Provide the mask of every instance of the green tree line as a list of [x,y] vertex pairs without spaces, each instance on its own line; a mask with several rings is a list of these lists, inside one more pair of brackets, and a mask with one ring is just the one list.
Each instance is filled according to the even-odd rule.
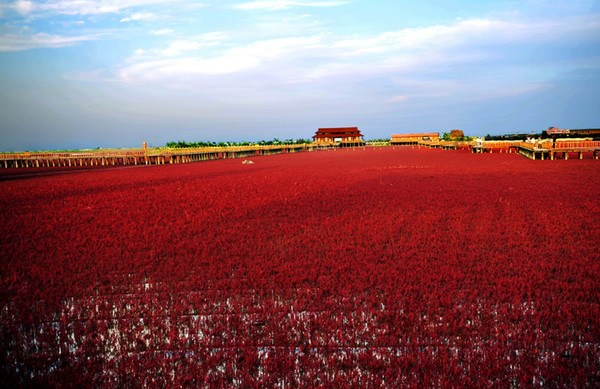
[[445,141],[471,141],[475,139],[474,137],[470,136],[465,136],[453,137],[449,134],[451,133],[443,132],[441,138],[440,136],[440,140]]

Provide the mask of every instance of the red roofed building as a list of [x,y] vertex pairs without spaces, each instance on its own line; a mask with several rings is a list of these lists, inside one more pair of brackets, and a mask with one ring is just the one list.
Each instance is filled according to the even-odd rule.
[[592,136],[596,137],[600,136],[600,129],[574,129],[570,130],[570,133],[577,136]]
[[393,134],[391,140],[391,144],[395,145],[408,144],[415,144],[419,141],[439,141],[439,133],[415,133],[411,134]]
[[549,135],[554,137],[562,135],[566,136],[577,137],[593,137],[594,139],[600,137],[600,129],[559,129],[556,127],[551,127],[545,132]]
[[547,134],[550,135],[556,135],[569,134],[571,130],[567,129],[559,129],[556,127],[550,127],[549,129],[548,127]]
[[360,143],[364,142],[362,138],[363,136],[360,132],[357,127],[341,127],[337,128],[319,128],[315,135],[313,137],[313,141],[316,143]]

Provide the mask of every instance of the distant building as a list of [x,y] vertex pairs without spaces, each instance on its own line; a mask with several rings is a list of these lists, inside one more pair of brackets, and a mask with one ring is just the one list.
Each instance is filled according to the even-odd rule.
[[391,136],[391,140],[390,144],[395,145],[405,145],[416,144],[420,141],[439,141],[439,133],[413,133],[411,134],[394,134]]
[[357,127],[341,127],[337,128],[319,128],[315,135],[313,137],[313,141],[316,143],[339,143],[360,144],[364,143],[363,136],[360,132]]
[[591,136],[596,137],[600,136],[600,129],[574,129],[570,131],[572,135],[583,136]]
[[559,129],[556,127],[549,127],[547,131],[545,131],[548,136],[556,137],[561,136],[567,138],[587,137],[591,137],[595,139],[600,138],[600,129]]
[[547,134],[550,135],[561,135],[570,134],[570,130],[568,129],[559,129],[556,127],[549,127],[547,131]]

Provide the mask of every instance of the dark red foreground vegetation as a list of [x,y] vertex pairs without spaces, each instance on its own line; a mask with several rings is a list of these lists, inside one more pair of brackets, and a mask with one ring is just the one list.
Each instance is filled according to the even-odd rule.
[[0,385],[177,386],[382,386],[549,386],[580,387],[600,385],[600,163],[594,160],[532,161],[514,154],[471,154],[466,152],[397,147],[315,152],[254,158],[255,164],[242,164],[240,160],[224,160],[182,165],[91,170],[0,181]]

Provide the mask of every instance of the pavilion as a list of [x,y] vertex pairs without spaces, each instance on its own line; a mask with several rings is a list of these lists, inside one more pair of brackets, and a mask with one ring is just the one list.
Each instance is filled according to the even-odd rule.
[[357,127],[340,127],[336,128],[319,128],[315,135],[313,137],[313,141],[318,144],[320,143],[325,144],[332,144],[337,143],[341,146],[356,146],[364,144],[363,136],[360,132]]

